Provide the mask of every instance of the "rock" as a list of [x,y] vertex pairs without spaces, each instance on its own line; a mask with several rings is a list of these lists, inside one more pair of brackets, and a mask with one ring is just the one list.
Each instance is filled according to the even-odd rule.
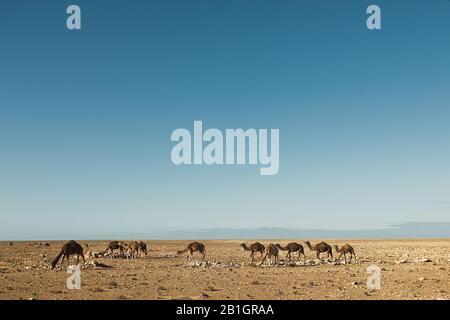
[[108,265],[95,261],[97,260],[95,260],[85,263],[84,267],[87,268],[97,268],[104,269],[111,268],[113,267]]
[[394,263],[399,264],[403,264],[408,263],[408,260],[404,259],[397,261]]
[[415,262],[423,263],[432,262],[432,260],[428,258],[423,258],[415,260]]
[[229,263],[212,260],[213,261],[205,260],[203,261],[194,261],[187,264],[188,266],[196,268],[239,268],[243,265],[242,264],[238,262],[227,262]]

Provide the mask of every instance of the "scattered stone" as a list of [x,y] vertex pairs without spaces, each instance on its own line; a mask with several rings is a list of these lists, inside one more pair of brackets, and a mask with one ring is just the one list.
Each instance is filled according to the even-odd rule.
[[415,260],[415,262],[422,263],[432,262],[432,260],[428,258],[423,258]]
[[92,261],[88,262],[87,261],[84,265],[85,268],[92,268],[103,269],[107,269],[112,268],[112,266],[101,263],[95,260]]
[[408,260],[404,259],[397,261],[394,263],[399,264],[405,264],[409,262]]
[[186,264],[189,266],[195,268],[238,268],[242,267],[242,263],[236,262],[222,262],[214,260],[210,261],[209,260],[206,260],[202,261],[194,261]]

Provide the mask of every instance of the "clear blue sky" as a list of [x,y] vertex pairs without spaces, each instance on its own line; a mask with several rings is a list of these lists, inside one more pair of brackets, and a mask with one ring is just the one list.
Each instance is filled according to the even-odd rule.
[[[88,232],[143,232],[154,229],[227,228],[275,227],[349,229],[382,227],[391,223],[450,220],[450,0],[369,1],[232,0],[98,1],[7,1],[0,3],[0,238],[49,237],[73,238]],[[228,128],[280,128],[280,170],[276,176],[261,176],[255,166],[175,166],[170,162],[171,130],[182,127],[191,129],[194,120],[203,120],[205,127]],[[65,25],[67,5],[79,4],[82,11],[82,31],[68,31]],[[369,31],[366,27],[366,7],[376,3],[382,8],[382,31]]]

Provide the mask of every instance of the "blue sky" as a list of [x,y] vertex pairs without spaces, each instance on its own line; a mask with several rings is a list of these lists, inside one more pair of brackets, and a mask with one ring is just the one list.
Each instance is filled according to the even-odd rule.
[[[132,1],[20,1],[2,1],[0,8],[0,232],[0,238],[51,237],[58,233],[62,238],[81,237],[84,233],[137,232],[158,229],[284,227],[308,229],[367,229],[405,222],[450,221],[450,2],[445,0],[423,1],[262,1],[258,0]],[[182,127],[192,130],[193,120],[202,120],[205,128],[280,128],[280,170],[276,176],[260,176],[256,166],[175,166],[170,162],[171,130]],[[65,25],[67,5],[77,3],[82,9],[82,31],[68,31]],[[382,9],[382,30],[370,31],[366,28],[366,7],[377,3]]]

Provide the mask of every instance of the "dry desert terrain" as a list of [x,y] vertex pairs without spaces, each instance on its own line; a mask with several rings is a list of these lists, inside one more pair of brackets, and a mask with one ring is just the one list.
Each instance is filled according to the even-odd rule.
[[[195,259],[188,261],[184,255],[177,255],[176,251],[185,247],[190,241],[145,241],[149,250],[147,255],[134,260],[107,257],[87,258],[87,265],[81,267],[81,289],[69,290],[66,285],[67,276],[66,265],[50,270],[49,263],[58,253],[65,241],[48,241],[0,242],[0,299],[169,299],[450,299],[450,239],[424,240],[324,240],[331,245],[350,243],[355,249],[359,263],[342,264],[337,262],[315,260],[315,255],[303,244],[303,240],[290,240],[302,243],[305,247],[306,261],[286,266],[285,252],[280,252],[280,265],[252,264],[248,252],[241,250],[239,244],[244,241],[232,240],[202,241],[206,247],[206,261],[201,262],[201,256],[194,254]],[[381,267],[381,290],[371,290],[367,289],[367,268],[370,264]],[[107,247],[108,241],[77,240],[84,248],[84,252],[99,252]],[[275,243],[287,244],[288,240],[258,240],[264,244]]]

